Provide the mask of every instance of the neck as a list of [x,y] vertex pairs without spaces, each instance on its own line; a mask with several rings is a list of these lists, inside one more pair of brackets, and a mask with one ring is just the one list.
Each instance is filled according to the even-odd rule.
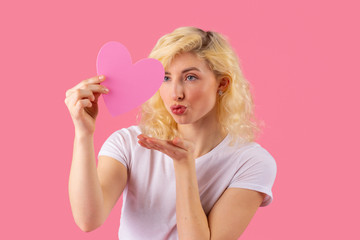
[[179,124],[178,129],[180,133],[183,138],[194,143],[194,157],[197,158],[209,152],[214,148],[225,138],[227,134],[221,128],[220,124],[216,121],[207,121],[203,120],[205,121],[200,121],[195,123],[189,124]]

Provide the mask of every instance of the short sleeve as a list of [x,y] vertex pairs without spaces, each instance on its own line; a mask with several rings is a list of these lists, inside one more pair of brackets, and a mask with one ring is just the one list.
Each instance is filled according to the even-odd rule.
[[126,136],[125,129],[122,129],[115,132],[109,136],[103,144],[98,154],[98,158],[102,155],[111,157],[117,160],[127,167],[128,168],[130,164],[129,165],[130,157],[129,150],[127,144],[130,142],[125,140]]
[[229,185],[229,188],[244,188],[258,191],[266,194],[265,198],[260,206],[263,207],[268,205],[272,202],[273,198],[272,191],[272,187],[274,183],[277,171],[277,166],[274,158],[270,155],[271,154],[259,145],[257,145],[245,151],[240,157],[241,159],[241,163],[239,167]]

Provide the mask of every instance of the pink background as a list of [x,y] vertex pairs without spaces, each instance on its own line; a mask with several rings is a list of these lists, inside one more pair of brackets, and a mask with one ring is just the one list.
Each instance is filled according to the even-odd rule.
[[[278,173],[273,189],[274,201],[268,207],[260,208],[241,239],[299,240],[308,239],[359,239],[359,160],[359,102],[360,79],[359,69],[359,1],[304,0],[300,1],[277,0],[219,1],[109,1],[48,1],[42,0],[24,1],[1,1],[0,8],[1,42],[0,46],[1,90],[1,154],[2,164],[0,177],[1,189],[1,239],[117,239],[120,213],[120,200],[103,226],[93,232],[85,233],[78,228],[73,220],[68,197],[68,180],[72,154],[74,131],[72,122],[64,101],[65,91],[79,82],[96,74],[96,57],[99,49],[107,41],[119,41],[129,48],[134,62],[148,55],[158,38],[180,26],[193,26],[220,32],[227,36],[239,55],[246,78],[251,82],[256,106],[256,115],[266,123],[263,134],[257,141],[277,159]],[[96,154],[105,140],[113,131],[135,124],[135,111],[115,118],[111,117],[101,97],[95,137]]]

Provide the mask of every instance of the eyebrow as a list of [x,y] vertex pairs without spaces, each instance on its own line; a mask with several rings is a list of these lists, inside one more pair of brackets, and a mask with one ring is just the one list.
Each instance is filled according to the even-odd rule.
[[[191,68],[184,69],[182,72],[182,74],[192,70],[196,70],[200,72],[201,72],[198,68],[194,67],[189,67]],[[172,74],[168,72],[167,72],[164,73],[170,75]]]

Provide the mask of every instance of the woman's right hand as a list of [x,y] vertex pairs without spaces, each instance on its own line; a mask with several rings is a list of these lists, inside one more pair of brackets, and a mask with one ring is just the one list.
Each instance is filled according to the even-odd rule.
[[75,134],[85,134],[92,135],[95,130],[95,124],[96,118],[98,114],[98,98],[102,93],[107,94],[108,90],[103,86],[99,84],[104,81],[105,77],[103,75],[99,76],[96,76],[82,81],[74,87],[66,91],[65,103],[67,106],[71,115],[75,128]]

